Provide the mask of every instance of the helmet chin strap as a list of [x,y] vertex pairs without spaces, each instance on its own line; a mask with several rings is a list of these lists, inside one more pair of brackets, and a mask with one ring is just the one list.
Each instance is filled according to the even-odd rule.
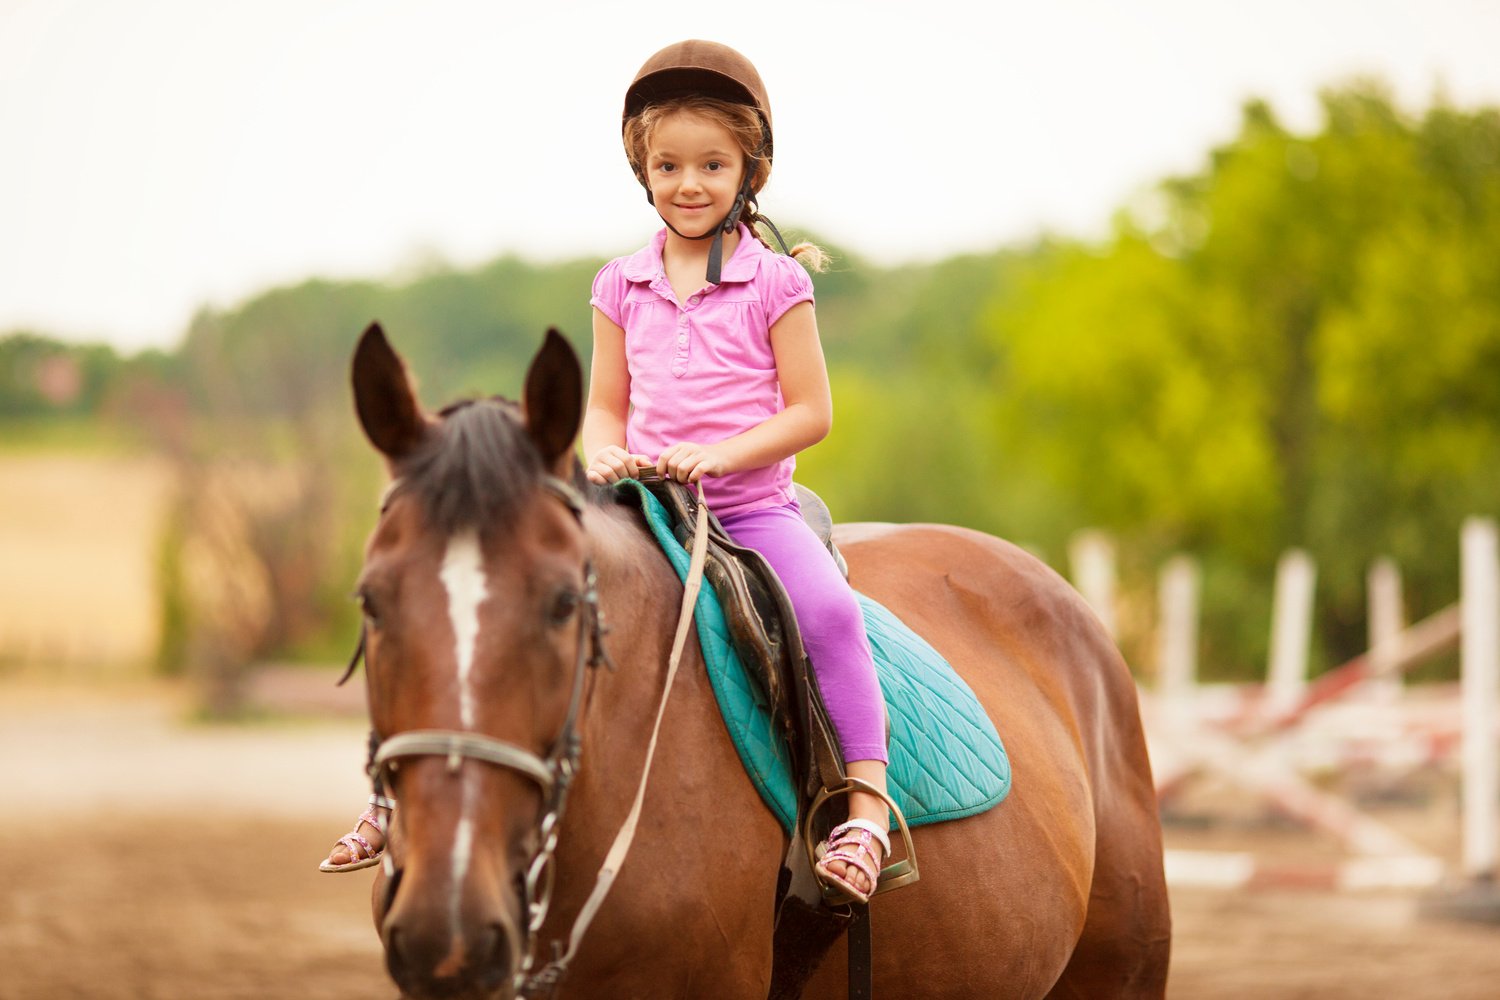
[[[754,197],[752,187],[756,172],[753,159],[729,213],[715,226],[699,236],[687,236],[675,228],[658,210],[658,214],[669,229],[680,238],[693,241],[712,239],[707,262],[706,281],[716,286],[720,283],[722,274],[723,242],[725,234],[734,231],[747,204],[751,203]],[[755,155],[760,156],[769,147],[771,140],[769,127],[762,121],[762,133],[761,144]],[[655,208],[654,196],[648,183],[642,175],[641,182],[645,190],[647,201]],[[772,225],[778,241],[785,251],[785,243],[776,227]]]
[[[729,212],[723,220],[706,232],[697,236],[689,236],[676,229],[658,209],[658,214],[666,226],[680,238],[693,241],[712,239],[708,257],[706,279],[708,283],[716,285],[720,283],[722,274],[723,242],[725,234],[735,229],[746,204],[752,195],[750,189],[753,182],[753,174],[746,177]],[[646,196],[648,203],[655,207],[653,194],[647,185]]]

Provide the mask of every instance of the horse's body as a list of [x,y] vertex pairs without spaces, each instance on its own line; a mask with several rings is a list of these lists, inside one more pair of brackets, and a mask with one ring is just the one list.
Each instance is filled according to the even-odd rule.
[[[1007,800],[981,815],[915,830],[922,880],[873,902],[875,995],[885,997],[1161,997],[1165,987],[1170,929],[1155,801],[1131,677],[1095,617],[1063,581],[1023,551],[986,535],[942,526],[851,525],[838,533],[854,586],[888,607],[936,647],[974,689],[1006,743],[1016,774]],[[631,508],[592,501],[577,519],[538,483],[545,476],[574,477],[580,377],[572,353],[551,337],[528,374],[525,412],[499,418],[534,459],[507,458],[503,526],[469,525],[433,508],[435,489],[396,491],[371,542],[360,590],[368,602],[371,719],[384,737],[415,729],[474,730],[544,753],[561,725],[582,633],[566,613],[591,558],[615,670],[593,671],[579,726],[583,751],[555,853],[556,891],[539,941],[564,940],[632,803],[662,687],[683,587]],[[764,998],[770,982],[775,891],[787,840],[758,797],[733,750],[693,641],[672,688],[634,846],[558,992],[565,997]],[[539,797],[532,782],[505,767],[429,756],[406,758],[391,777],[401,803],[392,851],[400,877],[376,882],[376,915],[394,977],[411,996],[507,997],[525,937],[516,877],[535,848]],[[457,449],[447,424],[422,415],[396,357],[376,331],[362,340],[355,364],[356,396],[366,431],[402,480],[430,475],[429,456]],[[805,992],[808,997],[845,996],[843,951],[836,947]],[[484,456],[449,454],[460,467]]]

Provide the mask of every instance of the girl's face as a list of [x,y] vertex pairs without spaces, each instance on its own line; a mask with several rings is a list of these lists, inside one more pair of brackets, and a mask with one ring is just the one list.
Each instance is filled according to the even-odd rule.
[[653,131],[647,146],[646,173],[656,209],[683,236],[696,237],[707,233],[728,215],[740,187],[745,165],[745,157],[730,131],[721,125],[689,113],[677,113],[661,121]]

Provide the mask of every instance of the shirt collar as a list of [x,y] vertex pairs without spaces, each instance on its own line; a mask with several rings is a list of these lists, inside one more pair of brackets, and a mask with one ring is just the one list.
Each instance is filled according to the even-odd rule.
[[[764,256],[772,253],[742,223],[737,226],[740,238],[732,257],[722,265],[721,283],[750,281],[754,278]],[[625,259],[622,269],[625,278],[633,282],[651,282],[665,273],[662,257],[667,231],[664,227],[657,233],[649,244]]]

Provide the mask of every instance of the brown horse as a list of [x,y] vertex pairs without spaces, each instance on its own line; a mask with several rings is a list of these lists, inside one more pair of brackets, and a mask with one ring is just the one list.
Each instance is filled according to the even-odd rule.
[[[354,353],[353,380],[359,420],[393,476],[357,590],[365,613],[369,703],[383,775],[400,803],[386,866],[375,887],[375,914],[393,978],[409,997],[508,997],[537,989],[535,974],[566,942],[637,794],[684,589],[634,510],[584,486],[574,451],[582,406],[582,375],[574,352],[552,332],[531,364],[521,405],[490,400],[455,405],[434,416],[422,410],[401,360],[374,326]],[[1015,546],[959,527],[846,525],[837,534],[855,587],[896,612],[957,668],[996,722],[1016,770],[1008,799],[983,814],[915,830],[922,880],[873,902],[875,994],[886,997],[1162,997],[1171,938],[1159,823],[1132,677],[1093,614],[1061,578]],[[773,907],[786,836],[745,775],[728,736],[693,638],[672,686],[635,837],[614,884],[578,944],[556,995],[568,997],[765,998],[771,974]],[[844,996],[842,946],[815,973],[806,996]]]

